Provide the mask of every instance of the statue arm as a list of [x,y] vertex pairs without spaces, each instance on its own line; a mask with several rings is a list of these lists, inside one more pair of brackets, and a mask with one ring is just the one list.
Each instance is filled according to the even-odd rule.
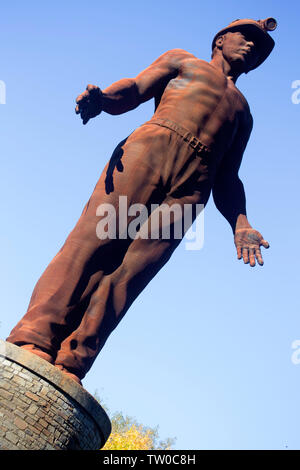
[[250,263],[251,266],[255,266],[255,258],[261,266],[263,262],[260,250],[260,246],[269,247],[268,243],[259,232],[253,229],[247,218],[246,207],[246,198],[243,184],[238,175],[244,151],[251,133],[253,123],[251,115],[246,131],[237,133],[234,143],[223,159],[220,165],[213,188],[213,196],[216,207],[227,220],[231,226],[234,236],[234,241],[236,246],[238,259],[243,258],[245,264]]
[[180,69],[181,64],[183,59],[193,55],[186,51],[179,49],[173,49],[163,54],[148,67],[134,78],[124,78],[114,83],[102,91],[96,86],[92,85],[88,85],[86,91],[77,97],[76,113],[81,115],[84,125],[92,117],[94,117],[104,111],[110,114],[115,115],[121,114],[134,109],[142,103],[147,101],[152,98],[162,90],[172,78],[176,77]]
[[243,126],[243,129],[238,129],[235,136],[233,143],[224,156],[219,166],[213,188],[213,196],[216,207],[227,220],[232,228],[233,234],[239,228],[243,226],[249,228],[251,226],[247,219],[246,208],[246,198],[243,184],[238,175],[244,152],[252,130],[253,122],[251,115],[250,116],[247,126]]
[[237,175],[224,175],[221,181],[217,181],[213,189],[213,196],[216,207],[226,219],[229,223],[234,234],[237,229],[244,227],[250,228],[251,226],[247,218],[246,209],[246,201],[243,183]]
[[103,91],[103,110],[111,114],[120,114],[135,108],[141,104],[149,100],[162,90],[172,78],[176,77],[179,71],[182,60],[191,54],[181,49],[173,49],[163,54],[148,67],[140,73],[134,78],[126,78],[114,83]]

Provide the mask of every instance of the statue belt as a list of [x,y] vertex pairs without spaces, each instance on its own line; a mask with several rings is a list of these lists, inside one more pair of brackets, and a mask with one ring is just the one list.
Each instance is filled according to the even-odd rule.
[[183,127],[172,121],[168,119],[156,118],[146,122],[145,124],[153,124],[168,128],[174,131],[183,138],[183,140],[187,142],[197,153],[207,153],[211,152],[211,149],[205,145],[189,131]]

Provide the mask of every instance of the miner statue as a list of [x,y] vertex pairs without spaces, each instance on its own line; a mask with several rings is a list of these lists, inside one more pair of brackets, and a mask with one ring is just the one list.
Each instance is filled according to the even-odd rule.
[[[263,265],[261,247],[268,248],[269,244],[247,219],[244,186],[238,175],[244,151],[251,133],[253,121],[247,101],[236,85],[238,77],[255,69],[265,61],[274,47],[274,42],[268,31],[276,29],[276,22],[272,17],[265,20],[238,19],[219,31],[213,38],[211,61],[205,61],[182,49],[173,49],[164,53],[134,78],[123,78],[102,91],[98,86],[90,85],[77,98],[76,112],[85,124],[91,119],[104,112],[114,115],[125,113],[154,98],[155,111],[151,119],[140,126],[116,147],[78,221],[58,253],[50,263],[35,286],[27,312],[11,332],[7,340],[43,358],[80,383],[113,330],[136,298],[169,259],[181,241],[187,228],[183,220],[185,205],[194,208],[206,204],[211,193],[217,208],[228,221],[232,229],[238,258],[253,268],[256,263]],[[113,230],[104,230],[109,221],[106,212],[113,208],[118,212],[125,197],[129,216],[126,223],[117,216]],[[131,207],[139,207],[145,216],[142,223],[136,225],[135,236],[129,236],[128,229],[134,220],[134,211],[130,212]],[[168,237],[162,236],[164,225],[163,217],[155,217],[160,207],[170,210]],[[182,237],[175,236],[179,223],[185,226]],[[198,211],[193,211],[188,226],[195,220]],[[152,236],[154,215],[156,236]]]

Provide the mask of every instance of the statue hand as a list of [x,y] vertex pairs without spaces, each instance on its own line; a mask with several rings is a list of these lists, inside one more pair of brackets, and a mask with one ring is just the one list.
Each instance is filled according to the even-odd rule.
[[260,249],[261,244],[264,248],[269,248],[269,243],[263,239],[262,235],[257,231],[251,228],[242,228],[235,231],[234,241],[236,246],[238,258],[239,259],[243,258],[245,264],[250,262],[250,266],[255,266],[255,257],[257,260],[258,264],[262,266],[264,264]]
[[77,97],[76,101],[77,105],[75,109],[76,114],[80,114],[84,125],[90,120],[88,119],[95,117],[101,113],[102,109],[102,93],[99,87],[94,85],[88,85],[85,91]]

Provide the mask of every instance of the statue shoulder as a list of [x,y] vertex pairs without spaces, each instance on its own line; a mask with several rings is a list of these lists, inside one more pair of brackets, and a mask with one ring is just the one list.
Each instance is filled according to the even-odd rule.
[[179,48],[174,48],[176,49],[171,49],[167,51],[160,56],[160,59],[165,60],[169,62],[173,62],[178,64],[182,62],[184,60],[189,58],[193,58],[196,59],[196,57],[191,53],[183,49]]

